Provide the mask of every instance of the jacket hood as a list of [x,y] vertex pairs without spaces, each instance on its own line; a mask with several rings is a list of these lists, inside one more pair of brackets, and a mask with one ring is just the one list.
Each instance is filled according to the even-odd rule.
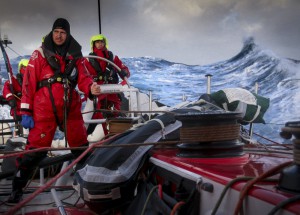
[[92,53],[93,51],[94,42],[98,40],[104,40],[106,49],[108,49],[108,42],[107,38],[103,35],[102,34],[98,34],[93,36],[92,36],[90,40],[91,49]]
[[29,60],[27,59],[21,59],[18,65],[18,72],[20,72],[21,66],[27,67]]

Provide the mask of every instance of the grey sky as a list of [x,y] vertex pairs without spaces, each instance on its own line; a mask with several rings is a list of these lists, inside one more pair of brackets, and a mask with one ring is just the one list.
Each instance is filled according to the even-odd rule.
[[[231,58],[240,51],[244,38],[253,36],[257,44],[264,48],[272,51],[280,57],[300,59],[300,0],[294,0],[105,0],[101,0],[102,31],[108,38],[110,49],[120,57],[138,57],[149,56],[156,57],[179,63],[203,65]],[[2,0],[0,11],[0,19],[1,35],[7,34],[13,42],[12,48],[22,55],[26,54],[30,55],[40,44],[43,36],[50,32],[54,20],[59,17],[67,18],[71,25],[71,33],[83,47],[83,53],[87,55],[90,50],[89,41],[91,36],[99,32],[98,23],[98,17],[97,0],[84,1],[80,0]],[[12,58],[18,56],[8,50],[8,55]]]

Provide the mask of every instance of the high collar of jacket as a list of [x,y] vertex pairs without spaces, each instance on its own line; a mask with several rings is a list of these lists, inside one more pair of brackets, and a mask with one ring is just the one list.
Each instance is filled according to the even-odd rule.
[[107,54],[108,56],[107,51],[108,53],[107,49],[101,49],[101,50],[96,48],[95,46],[93,50],[94,52],[97,56],[98,56],[107,58]]
[[48,54],[53,55],[57,54],[63,57],[69,56],[70,55],[76,58],[82,57],[81,47],[79,43],[70,35],[67,37],[66,41],[63,45],[59,46],[55,45],[55,44],[52,38],[52,30],[46,37],[45,35],[44,41],[42,44],[42,48],[48,52],[51,52]]

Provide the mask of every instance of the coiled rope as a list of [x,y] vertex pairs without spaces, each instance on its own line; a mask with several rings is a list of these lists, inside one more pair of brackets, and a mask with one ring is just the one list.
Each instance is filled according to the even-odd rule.
[[193,141],[204,142],[221,141],[238,139],[239,137],[239,133],[240,125],[238,124],[230,124],[228,125],[212,125],[202,126],[183,128],[180,129],[180,137],[182,141]]

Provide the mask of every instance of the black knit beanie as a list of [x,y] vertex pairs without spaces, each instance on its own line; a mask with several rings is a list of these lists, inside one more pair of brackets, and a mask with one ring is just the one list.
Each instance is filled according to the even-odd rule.
[[66,19],[62,18],[58,18],[54,23],[52,28],[52,32],[55,29],[61,29],[65,30],[68,35],[70,35],[70,26],[69,22]]

